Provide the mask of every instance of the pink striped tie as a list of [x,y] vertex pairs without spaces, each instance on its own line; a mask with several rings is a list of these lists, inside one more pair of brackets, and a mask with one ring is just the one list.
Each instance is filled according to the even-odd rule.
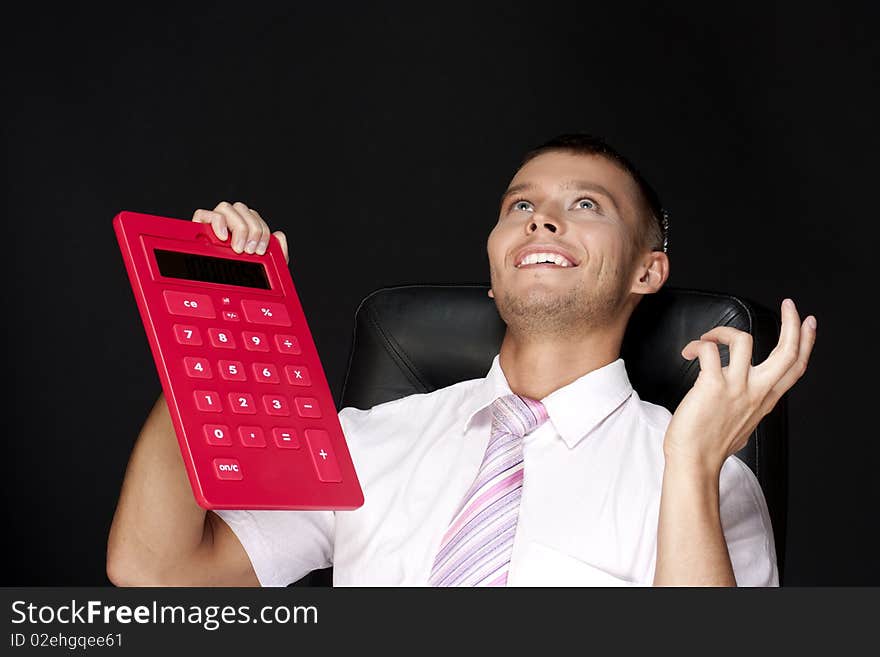
[[477,476],[464,498],[441,542],[440,549],[435,559],[429,581],[432,586],[506,586],[508,570],[516,530],[523,479],[523,437],[548,419],[544,406],[538,401],[512,394],[495,400],[491,406],[492,418],[491,436]]

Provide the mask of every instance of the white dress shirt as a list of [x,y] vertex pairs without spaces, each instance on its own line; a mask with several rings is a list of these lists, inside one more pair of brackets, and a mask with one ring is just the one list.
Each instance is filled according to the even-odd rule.
[[[285,586],[313,570],[333,565],[335,586],[426,586],[442,536],[478,471],[490,434],[490,403],[511,391],[496,355],[486,378],[466,381],[426,394],[416,394],[364,410],[345,408],[338,413],[365,496],[364,506],[352,511],[218,511],[242,542],[262,586]],[[664,462],[662,444],[671,415],[665,408],[641,400],[630,384],[622,358],[615,360],[543,398],[550,419],[524,439],[524,484],[507,586],[651,586],[656,562],[656,539]],[[764,497],[755,475],[734,455],[723,464],[720,477],[720,508],[722,524],[737,583],[741,586],[777,586],[778,578],[773,535]]]

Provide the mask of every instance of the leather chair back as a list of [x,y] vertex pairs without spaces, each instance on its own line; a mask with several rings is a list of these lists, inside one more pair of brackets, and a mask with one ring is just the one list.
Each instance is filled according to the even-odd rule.
[[[412,285],[382,289],[366,297],[357,310],[355,332],[340,407],[351,406],[364,409],[415,393],[429,392],[464,380],[484,377],[500,347],[505,328],[485,285]],[[686,361],[679,354],[685,344],[716,326],[733,326],[753,335],[753,363],[763,361],[778,342],[779,320],[775,314],[753,302],[733,295],[666,287],[658,293],[644,297],[630,320],[621,350],[631,382],[642,399],[664,406],[672,413],[700,373],[698,360]],[[787,492],[787,452],[786,397],[760,422],[747,446],[737,454],[755,473],[765,495],[772,521],[781,581],[785,548]],[[721,346],[722,365],[727,365],[727,347]]]

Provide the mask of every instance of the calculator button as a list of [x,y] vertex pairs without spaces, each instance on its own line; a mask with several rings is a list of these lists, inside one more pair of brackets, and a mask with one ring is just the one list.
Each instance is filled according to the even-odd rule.
[[246,447],[265,447],[266,445],[262,428],[257,426],[241,426],[238,431],[242,445]]
[[225,296],[221,297],[221,304],[225,306],[227,306],[231,304],[231,298],[228,296]]
[[198,346],[202,346],[202,339],[198,328],[194,326],[175,324],[173,328],[176,339],[179,344]]
[[194,395],[197,409],[206,412],[218,412],[222,411],[218,393],[213,391],[195,390]]
[[246,320],[253,323],[283,326],[290,326],[291,324],[286,307],[282,304],[268,301],[242,300],[241,304]]
[[282,335],[280,334],[275,336],[276,345],[279,352],[288,354],[297,355],[301,354],[301,351],[298,340],[295,336],[289,335]]
[[213,460],[214,470],[217,477],[223,480],[241,480],[243,476],[239,463],[236,459],[226,458],[217,458]]
[[185,357],[184,362],[185,368],[188,376],[194,378],[212,378],[212,375],[210,365],[207,359],[195,357]]
[[341,482],[342,478],[332,449],[330,443],[328,433],[322,430],[307,429],[304,433],[319,480],[326,482]]
[[265,334],[261,333],[247,332],[243,332],[242,334],[245,346],[246,349],[250,351],[257,351],[264,352],[269,351],[269,346],[267,338]]
[[208,331],[210,342],[214,347],[223,348],[235,348],[235,342],[231,332],[225,329],[211,328]]
[[224,425],[206,424],[204,427],[204,432],[207,443],[213,445],[223,445],[227,446],[232,444],[231,438],[228,427]]
[[290,416],[290,408],[287,400],[284,396],[278,395],[263,395],[263,402],[267,414],[278,416]]
[[253,363],[253,369],[254,375],[257,381],[263,383],[279,383],[280,381],[277,370],[275,365],[270,363]]
[[241,318],[239,313],[235,311],[225,310],[221,312],[224,320],[231,321],[236,321],[234,322],[240,321]]
[[239,414],[256,414],[256,409],[252,395],[245,393],[238,393],[232,392],[227,396],[233,412]]
[[210,298],[206,295],[168,290],[163,292],[167,309],[171,314],[215,319],[215,313],[213,304]]
[[300,444],[293,429],[285,427],[278,427],[273,429],[273,435],[276,445],[281,448],[300,449]]
[[306,367],[295,365],[289,365],[285,367],[286,378],[291,385],[302,386],[310,386],[311,384],[309,373]]
[[224,380],[243,381],[247,379],[243,364],[239,361],[221,360],[217,362],[221,376]]
[[307,397],[298,397],[294,399],[297,411],[301,417],[314,418],[321,418],[321,413],[316,399]]

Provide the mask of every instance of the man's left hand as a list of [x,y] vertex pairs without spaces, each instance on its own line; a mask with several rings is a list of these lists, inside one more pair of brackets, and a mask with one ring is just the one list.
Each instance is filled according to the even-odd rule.
[[[694,386],[678,406],[667,429],[664,441],[664,453],[667,461],[717,474],[728,457],[744,447],[759,421],[773,409],[778,401],[805,372],[816,337],[816,319],[810,315],[802,324],[794,302],[787,298],[781,305],[781,331],[778,343],[765,361],[755,366],[751,366],[752,348],[752,335],[732,327],[716,327],[685,346],[681,355],[687,359],[699,358],[700,372]],[[721,367],[718,343],[729,346],[729,365]]]

